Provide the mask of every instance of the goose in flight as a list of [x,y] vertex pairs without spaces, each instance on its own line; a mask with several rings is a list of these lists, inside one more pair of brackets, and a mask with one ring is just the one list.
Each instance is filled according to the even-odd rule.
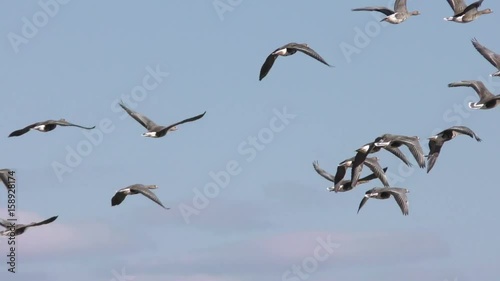
[[413,137],[398,135],[389,134],[385,134],[378,138],[378,141],[373,142],[375,147],[386,147],[388,146],[394,148],[398,148],[403,145],[407,146],[413,156],[416,160],[420,168],[425,168],[425,159],[424,155],[423,150],[419,142],[419,136],[413,136]]
[[352,11],[376,11],[384,14],[387,16],[382,20],[388,22],[392,24],[399,24],[403,22],[412,16],[420,15],[420,12],[415,10],[416,11],[409,12],[407,8],[407,0],[396,0],[394,6],[394,11],[386,7],[377,6],[358,8],[352,9]]
[[15,137],[20,136],[30,131],[31,130],[37,130],[41,132],[47,132],[51,131],[55,129],[57,125],[62,126],[71,126],[80,128],[90,130],[95,128],[95,126],[91,127],[86,127],[74,124],[68,122],[64,119],[61,119],[57,120],[49,120],[32,124],[21,129],[15,131],[10,134],[9,137]]
[[444,18],[443,20],[456,22],[461,23],[467,23],[472,21],[484,14],[488,14],[493,12],[490,8],[479,11],[478,9],[481,5],[484,0],[480,0],[473,3],[467,6],[464,0],[447,0],[454,12],[454,16]]
[[390,152],[402,160],[407,166],[412,166],[409,161],[399,148],[399,147],[403,145],[407,146],[421,168],[425,168],[425,158],[422,147],[419,142],[419,138],[415,136],[413,137],[398,135],[385,134],[379,137],[378,137],[372,142],[367,144],[356,150],[357,152],[352,166],[351,177],[352,185],[356,186],[361,170],[361,164],[366,158],[368,154],[375,153],[381,150],[382,148]]
[[[33,222],[29,224],[25,225],[21,224],[15,224],[12,222],[6,220],[0,219],[0,225],[7,229],[1,232],[0,231],[0,235],[5,236],[11,236],[11,235],[15,236],[23,234],[27,229],[31,227],[38,226],[50,223],[54,221],[58,218],[58,216],[54,216],[50,218],[40,222]],[[10,234],[13,233],[15,234]]]
[[408,189],[395,187],[384,187],[382,188],[374,188],[367,191],[366,192],[360,204],[358,209],[358,213],[363,206],[370,198],[381,199],[389,199],[392,195],[396,201],[402,211],[403,215],[409,215],[409,204],[408,199],[406,195],[410,191]]
[[498,71],[489,75],[491,76],[495,76],[500,77],[500,54],[495,53],[479,43],[476,38],[472,38],[472,43],[476,50],[487,60],[494,66],[496,67]]
[[432,169],[438,157],[442,147],[444,143],[454,138],[459,135],[466,135],[472,138],[475,138],[479,142],[483,141],[469,128],[464,126],[453,126],[441,132],[436,135],[429,137],[429,147],[430,151],[428,156],[427,174]]
[[[360,165],[357,172],[360,174],[363,167],[365,165],[378,177],[385,186],[389,186],[389,184],[386,176],[378,161],[379,159],[376,157],[370,157],[363,160],[364,165]],[[338,165],[334,180],[334,184],[337,185],[344,177],[346,173],[348,168],[353,168],[355,157],[353,157],[343,161]],[[355,186],[357,185],[353,185],[353,187]]]
[[206,111],[201,114],[178,122],[167,126],[162,126],[158,125],[151,120],[145,116],[128,108],[121,102],[119,105],[133,118],[149,131],[141,135],[145,137],[159,138],[165,136],[168,132],[177,130],[177,126],[184,123],[195,121],[201,118],[205,115]]
[[289,43],[272,52],[266,59],[261,68],[260,72],[259,81],[263,79],[269,72],[278,56],[289,56],[294,54],[299,51],[313,58],[330,67],[331,67],[323,58],[305,43]]
[[[332,186],[327,188],[328,191],[340,192],[344,192],[349,191],[353,189],[353,187],[350,180],[342,180]],[[334,176],[330,174],[321,168],[320,167],[318,162],[314,160],[313,165],[313,166],[317,173],[323,177],[324,178],[332,182],[336,181],[335,180]],[[358,184],[361,184],[366,183],[374,179],[378,178],[378,176],[374,173],[371,174],[358,180]],[[387,171],[387,167],[381,170],[385,173]]]
[[493,108],[497,106],[500,102],[500,95],[493,95],[485,86],[482,81],[472,80],[467,80],[465,81],[455,82],[448,84],[448,87],[472,87],[476,92],[479,96],[480,100],[476,102],[469,102],[468,106],[472,109],[482,109],[484,110]]
[[117,191],[110,201],[112,206],[118,205],[123,202],[127,195],[134,195],[139,193],[145,196],[159,205],[165,209],[171,209],[164,206],[159,199],[150,189],[158,189],[157,185],[148,185],[138,184],[134,184],[127,187],[121,189]]

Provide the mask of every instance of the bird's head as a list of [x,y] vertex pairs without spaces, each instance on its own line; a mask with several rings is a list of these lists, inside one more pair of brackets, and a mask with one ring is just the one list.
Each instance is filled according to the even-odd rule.
[[489,8],[482,11],[483,14],[489,14],[494,12]]
[[174,126],[170,128],[169,131],[174,131],[178,130],[177,126]]
[[417,10],[413,11],[411,14],[414,16],[422,14]]

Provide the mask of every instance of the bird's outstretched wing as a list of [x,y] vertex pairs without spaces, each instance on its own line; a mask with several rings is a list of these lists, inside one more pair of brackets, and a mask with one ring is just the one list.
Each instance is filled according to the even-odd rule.
[[352,11],[375,11],[380,12],[386,15],[387,16],[394,14],[394,11],[390,9],[385,7],[378,6],[376,7],[365,7],[352,9]]
[[487,99],[495,97],[494,96],[486,87],[483,82],[475,80],[464,80],[462,81],[450,83],[449,82],[448,87],[472,87],[478,95],[480,99],[480,100]]
[[95,128],[95,126],[89,127],[87,127],[71,123],[63,119],[55,121],[53,123],[58,125],[61,126],[72,126],[84,129],[90,130]]
[[313,164],[313,166],[316,172],[324,178],[332,182],[335,182],[335,177],[327,172],[321,168],[320,167],[318,161],[314,161]]
[[404,216],[409,214],[409,204],[408,199],[406,195],[406,189],[400,188],[391,188],[387,191],[391,193],[399,206]]
[[294,44],[294,45],[287,48],[290,48],[295,49],[311,57],[328,66],[331,66],[315,51],[307,45],[305,44]]
[[54,221],[58,218],[58,216],[54,216],[52,217],[40,222],[33,222],[24,226],[26,228],[36,226],[42,225],[50,223]]
[[206,113],[206,110],[205,112],[196,116],[188,118],[170,125],[162,129],[162,131],[167,131],[171,128],[178,125],[189,122],[192,122],[197,120],[203,117]]
[[278,56],[279,55],[270,54],[266,59],[261,68],[259,76],[259,81],[263,79],[269,72]]
[[129,188],[132,190],[138,192],[142,194],[148,198],[164,208],[165,209],[170,209],[163,205],[159,199],[151,190],[144,186],[133,186]]
[[463,12],[467,6],[464,1],[465,0],[447,0],[448,3],[453,10],[455,15],[459,14]]
[[124,102],[120,102],[119,105],[133,118],[143,126],[147,129],[149,130],[153,128],[159,126],[147,117],[127,107],[122,103]]
[[15,137],[20,136],[28,132],[33,128],[44,123],[45,122],[38,122],[27,126],[23,128],[12,132],[8,137]]

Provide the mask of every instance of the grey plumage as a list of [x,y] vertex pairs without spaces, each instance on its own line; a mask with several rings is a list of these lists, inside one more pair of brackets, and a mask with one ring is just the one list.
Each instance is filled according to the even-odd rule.
[[[316,172],[324,178],[334,183],[334,186],[330,187],[327,188],[328,191],[343,192],[345,192],[353,189],[353,187],[350,180],[341,180],[337,183],[335,183],[335,177],[324,170],[320,167],[318,162],[314,160],[313,165],[313,166]],[[374,179],[378,178],[380,177],[373,173],[369,175],[358,180],[358,184],[361,184],[366,183]],[[382,173],[385,173],[387,171],[387,167],[383,169],[382,168]]]
[[127,107],[121,102],[119,105],[133,118],[144,127],[149,131],[142,134],[142,136],[155,138],[159,138],[165,136],[168,132],[177,130],[177,125],[195,121],[201,118],[205,115],[206,111],[203,113],[193,117],[185,119],[181,121],[175,123],[168,126],[162,126],[158,125],[151,120],[147,117]]
[[61,126],[72,126],[84,129],[90,130],[95,128],[95,126],[90,127],[86,127],[78,125],[68,122],[64,119],[60,119],[58,120],[49,120],[41,122],[38,122],[27,126],[23,128],[12,132],[9,136],[10,137],[15,137],[20,136],[30,131],[31,130],[37,130],[41,132],[48,132],[54,130],[58,125]]
[[[353,157],[343,161],[338,165],[334,183],[337,185],[344,177],[346,173],[348,168],[352,168],[353,169],[352,173],[356,174],[356,180],[360,176],[363,166],[366,165],[381,181],[385,186],[389,186],[386,176],[379,163],[377,157],[364,158],[361,165],[354,165],[355,161],[355,157]],[[353,187],[357,186],[353,183]]]
[[464,126],[454,126],[444,130],[437,134],[429,138],[429,147],[430,151],[426,158],[428,158],[427,173],[432,169],[438,157],[442,147],[444,143],[454,138],[459,135],[466,135],[472,138],[475,138],[479,142],[483,141],[469,128]]
[[454,15],[450,17],[445,18],[443,20],[456,22],[461,23],[467,23],[472,21],[484,14],[488,14],[494,12],[490,9],[478,10],[484,0],[480,0],[473,3],[469,5],[466,5],[464,0],[447,0],[450,6],[454,10]]
[[10,236],[13,230],[14,232],[14,236],[20,235],[24,233],[27,229],[31,227],[38,226],[50,223],[54,221],[58,218],[58,216],[54,216],[50,218],[40,222],[33,222],[29,224],[26,225],[22,224],[15,224],[14,226],[14,230],[8,229],[12,227],[10,223],[13,223],[3,219],[0,219],[0,226],[2,226],[7,229],[1,232],[0,231],[0,235],[5,236]]
[[155,189],[158,187],[155,185],[134,184],[127,187],[121,189],[117,191],[111,200],[111,205],[114,206],[118,205],[125,199],[127,195],[130,195],[141,194],[145,196],[167,210],[171,209],[164,206],[159,199],[150,189]]
[[407,146],[410,151],[417,161],[419,166],[424,169],[425,165],[425,159],[422,147],[419,142],[419,138],[415,136],[415,137],[404,136],[400,135],[385,134],[379,137],[378,137],[372,142],[367,144],[356,150],[357,152],[352,165],[351,180],[353,186],[356,186],[362,167],[361,165],[365,160],[368,154],[376,153],[382,149],[382,148],[390,152],[402,160],[406,165],[411,166],[411,164],[399,148],[399,147],[403,145]]
[[469,87],[473,88],[480,98],[478,102],[469,102],[468,106],[472,109],[481,109],[485,110],[487,109],[491,109],[499,105],[500,101],[500,95],[493,95],[486,87],[481,81],[473,80],[465,80],[463,81],[449,83],[447,87]]
[[273,51],[266,59],[261,68],[259,76],[259,81],[263,79],[269,72],[278,56],[289,56],[294,54],[299,51],[307,55],[328,66],[331,66],[316,52],[305,43],[296,43],[292,42],[285,45]]
[[381,200],[388,199],[392,196],[395,200],[402,211],[403,215],[409,215],[409,204],[408,199],[406,193],[409,193],[409,190],[405,188],[393,187],[384,187],[382,188],[374,188],[367,191],[364,196],[359,205],[358,209],[358,213],[363,206],[370,198],[381,199]]
[[476,38],[472,38],[472,43],[476,50],[487,60],[495,67],[496,67],[498,71],[494,73],[490,74],[490,76],[496,76],[500,77],[500,54],[498,54],[492,51],[484,46],[480,44]]
[[394,24],[398,24],[403,22],[412,16],[420,15],[420,11],[415,11],[409,12],[407,8],[407,0],[396,0],[394,6],[394,11],[389,8],[380,6],[376,6],[359,8],[352,9],[352,11],[377,11],[387,16],[380,21],[385,21]]

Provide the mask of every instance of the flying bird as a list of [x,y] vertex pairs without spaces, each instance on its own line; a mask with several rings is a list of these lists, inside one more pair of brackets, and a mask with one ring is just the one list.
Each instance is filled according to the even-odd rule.
[[139,193],[145,196],[159,205],[165,209],[171,209],[164,206],[159,199],[150,189],[156,189],[159,187],[156,185],[151,185],[135,184],[121,189],[117,191],[110,201],[112,206],[118,205],[123,202],[127,195],[134,195]]
[[305,43],[289,43],[272,52],[266,59],[264,63],[261,68],[260,72],[259,81],[263,79],[269,72],[278,56],[289,56],[294,54],[299,51],[313,58],[330,67],[331,67],[321,56],[312,49]]
[[454,16],[445,18],[443,20],[456,22],[461,23],[467,23],[472,21],[484,14],[488,14],[493,12],[490,8],[479,11],[478,9],[481,5],[484,0],[480,0],[473,3],[467,6],[464,0],[447,0],[454,12]]
[[379,137],[378,137],[372,142],[367,144],[356,150],[357,152],[352,165],[351,177],[352,185],[356,186],[361,170],[361,165],[365,160],[368,154],[376,153],[382,149],[382,148],[390,152],[402,160],[407,166],[411,166],[411,164],[399,148],[399,147],[403,145],[407,146],[421,168],[425,168],[425,158],[422,147],[419,142],[419,138],[415,136],[414,137],[398,135],[385,134]]
[[[360,174],[363,167],[365,165],[378,177],[385,186],[389,186],[389,184],[385,173],[378,162],[378,157],[371,157],[363,159],[363,165],[359,165],[358,173]],[[353,168],[355,157],[353,157],[343,161],[338,165],[335,177],[334,178],[334,184],[337,185],[344,177],[346,173],[348,168]]]
[[388,146],[392,148],[398,148],[403,145],[407,146],[411,153],[414,157],[421,169],[425,167],[425,160],[423,150],[419,142],[419,136],[414,136],[412,137],[399,135],[387,134],[383,134],[378,140],[374,142],[374,146],[379,147],[386,147]]
[[409,204],[408,199],[406,195],[410,191],[408,189],[395,187],[384,187],[382,188],[374,188],[367,191],[361,201],[358,209],[358,213],[363,206],[370,198],[381,199],[389,199],[392,195],[399,206],[404,216],[409,214]]
[[392,24],[399,24],[403,22],[412,16],[420,15],[420,12],[415,10],[416,11],[409,12],[407,8],[407,0],[396,0],[394,6],[394,11],[386,7],[377,6],[358,8],[352,9],[352,11],[376,11],[384,14],[387,16],[382,20],[388,22]]
[[466,135],[472,138],[476,138],[476,141],[481,142],[481,138],[478,137],[470,128],[463,126],[454,126],[440,132],[436,135],[429,137],[429,147],[430,151],[427,157],[428,157],[427,174],[432,169],[438,157],[442,147],[444,143],[454,138],[459,135]]
[[23,234],[27,229],[31,227],[38,226],[50,223],[54,221],[58,218],[58,216],[54,216],[50,218],[40,222],[33,222],[29,224],[25,225],[21,224],[14,224],[11,222],[6,220],[0,219],[0,225],[7,229],[1,232],[0,231],[0,235],[5,236],[15,236]]
[[13,132],[8,136],[11,137],[15,137],[20,136],[30,131],[31,130],[36,130],[42,132],[47,132],[51,131],[55,129],[57,125],[62,126],[71,126],[80,128],[90,130],[95,128],[95,126],[91,127],[86,127],[74,124],[68,122],[64,119],[60,119],[58,120],[49,120],[41,122],[38,122],[25,127],[25,128],[17,130]]
[[500,54],[495,53],[479,43],[475,37],[473,40],[472,38],[472,43],[476,50],[487,60],[494,66],[496,67],[498,71],[489,75],[491,76],[495,76],[500,77]]
[[[327,188],[328,191],[343,192],[349,191],[353,189],[353,187],[350,180],[342,180],[336,184],[332,186]],[[334,176],[330,174],[321,168],[320,168],[319,164],[316,160],[314,163],[313,161],[313,166],[317,173],[323,177],[324,178],[332,182],[334,182]],[[378,176],[373,173],[371,174],[358,180],[358,184],[361,184],[366,183],[374,179],[378,178]],[[382,170],[384,173],[387,171],[387,167]]]
[[151,120],[145,116],[128,108],[121,102],[119,105],[132,117],[149,131],[141,135],[145,137],[159,138],[165,136],[169,132],[177,130],[177,126],[184,123],[191,122],[195,121],[201,118],[205,115],[206,111],[201,114],[178,122],[167,126],[162,126],[158,125]]
[[476,102],[469,102],[468,106],[472,109],[481,109],[485,110],[487,109],[491,109],[495,107],[499,104],[500,95],[493,95],[485,86],[482,81],[472,80],[464,80],[466,81],[455,82],[448,84],[448,87],[472,87],[476,92],[479,96],[480,100]]

